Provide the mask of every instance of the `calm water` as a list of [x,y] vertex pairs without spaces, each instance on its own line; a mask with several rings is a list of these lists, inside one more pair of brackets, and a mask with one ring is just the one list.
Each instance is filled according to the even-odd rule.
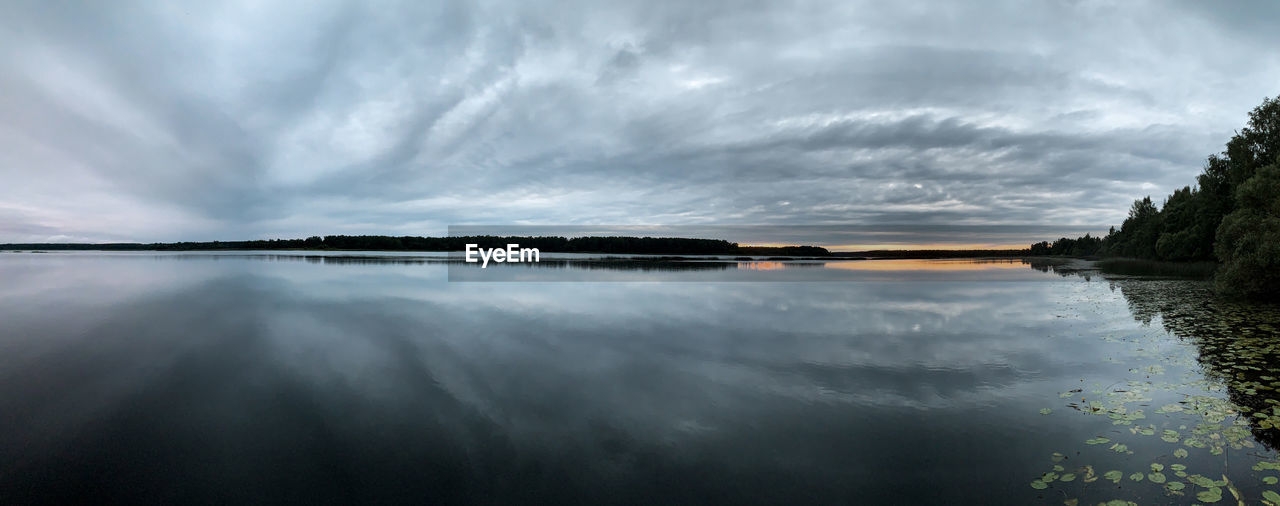
[[[768,262],[725,263],[711,267],[605,269],[566,262],[553,268],[508,267],[507,274],[530,282],[452,283],[447,265],[418,258],[289,257],[277,254],[0,254],[0,503],[335,503],[962,504],[1092,503],[1115,499],[1147,503],[1233,502],[1233,491],[1255,503],[1275,489],[1276,458],[1277,314],[1274,308],[1213,302],[1202,283],[1070,276],[1019,262],[847,262],[796,267]],[[635,283],[539,282],[592,272],[632,281],[696,281]]]

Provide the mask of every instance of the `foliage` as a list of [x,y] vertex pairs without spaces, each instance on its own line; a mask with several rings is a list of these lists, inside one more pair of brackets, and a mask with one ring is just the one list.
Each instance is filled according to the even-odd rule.
[[1223,268],[1216,281],[1220,291],[1230,292],[1245,296],[1263,298],[1275,298],[1280,295],[1280,215],[1280,159],[1277,163],[1258,170],[1255,175],[1241,184],[1235,196],[1237,208],[1224,218],[1218,229],[1215,247],[1218,257],[1223,261]]
[[1077,239],[1061,238],[1051,243],[1044,241],[1030,246],[1030,253],[1034,256],[1046,256],[1044,255],[1086,257],[1098,254],[1102,246],[1102,239],[1086,235]]
[[1214,224],[1201,223],[1199,217],[1203,207],[1198,190],[1188,186],[1174,192],[1166,200],[1161,214],[1161,230],[1155,243],[1155,256],[1160,259],[1174,261],[1189,261],[1211,258]]
[[[1102,293],[1121,292],[1135,320],[1145,328],[1157,321],[1160,331],[1108,331],[1101,340],[1123,348],[1108,352],[1109,361],[1132,364],[1126,376],[1111,372],[1066,383],[1058,395],[1061,402],[1048,417],[1081,417],[1085,426],[1069,433],[1093,436],[1049,456],[1047,472],[1031,471],[1031,489],[1051,492],[1036,497],[1070,497],[1063,504],[1096,504],[1110,494],[1124,494],[1145,504],[1182,504],[1193,499],[1207,504],[1229,499],[1229,504],[1280,504],[1280,494],[1265,487],[1280,484],[1280,479],[1270,473],[1280,470],[1275,451],[1280,443],[1280,379],[1273,370],[1280,351],[1280,333],[1274,324],[1280,316],[1280,306],[1209,297],[1207,284],[1183,280],[1145,280],[1113,279]],[[1088,311],[1077,301],[1063,303],[1073,311]],[[1094,321],[1093,314],[1074,314],[1082,321]],[[1127,455],[1121,461],[1113,458],[1112,453]],[[1072,472],[1077,480],[1063,479]]]
[[[1248,123],[1227,142],[1223,152],[1209,156],[1195,185],[1176,190],[1159,206],[1148,196],[1134,202],[1127,217],[1117,230],[1114,226],[1095,248],[1090,236],[1032,244],[1030,255],[1096,256],[1170,262],[1223,262],[1223,268],[1218,271],[1217,287],[1223,292],[1256,297],[1280,298],[1280,284],[1274,273],[1280,271],[1280,226],[1275,206],[1280,202],[1280,186],[1272,175],[1274,164],[1280,163],[1280,99],[1267,98],[1250,112]],[[1170,269],[1156,264],[1131,263],[1115,267],[1160,270]]]

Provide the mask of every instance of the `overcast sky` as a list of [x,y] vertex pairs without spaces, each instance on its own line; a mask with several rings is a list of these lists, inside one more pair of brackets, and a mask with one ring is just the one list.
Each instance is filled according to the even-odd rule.
[[461,224],[846,225],[861,231],[930,230],[928,237],[900,234],[886,244],[1015,244],[1057,233],[1100,232],[1122,220],[1132,199],[1193,183],[1206,155],[1217,151],[1264,96],[1280,95],[1280,3],[1135,1],[884,2],[596,1],[552,3],[509,0],[497,2],[124,2],[2,2],[0,14],[0,242],[205,240],[363,233],[437,235]]

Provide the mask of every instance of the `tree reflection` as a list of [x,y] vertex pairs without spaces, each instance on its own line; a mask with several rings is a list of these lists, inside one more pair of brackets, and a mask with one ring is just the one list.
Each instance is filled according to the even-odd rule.
[[[1273,450],[1280,449],[1280,316],[1280,305],[1226,299],[1214,295],[1211,284],[1205,281],[1139,278],[1119,276],[1103,276],[1113,290],[1121,293],[1134,320],[1144,325],[1158,324],[1164,331],[1195,347],[1197,364],[1202,368],[1206,379],[1225,385],[1227,398],[1249,422],[1249,428],[1255,440]],[[1054,272],[1064,276],[1081,276],[1087,279],[1100,274],[1082,264],[1054,259],[1023,260],[1032,268],[1044,272]]]
[[1110,281],[1112,288],[1120,290],[1134,319],[1146,325],[1158,320],[1165,331],[1197,347],[1197,359],[1207,378],[1226,384],[1228,399],[1242,410],[1242,415],[1248,418],[1255,439],[1272,449],[1280,449],[1280,429],[1275,424],[1280,406],[1280,334],[1276,327],[1280,319],[1280,306],[1229,300],[1215,297],[1210,283],[1185,280],[1116,279]]
[[1033,258],[1020,259],[1023,264],[1041,272],[1052,272],[1064,277],[1076,275],[1083,277],[1088,281],[1092,280],[1093,275],[1099,272],[1090,265],[1074,259],[1046,258]]

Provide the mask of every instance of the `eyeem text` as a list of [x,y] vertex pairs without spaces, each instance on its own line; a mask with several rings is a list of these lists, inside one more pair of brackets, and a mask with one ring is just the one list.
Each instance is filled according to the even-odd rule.
[[[486,268],[490,260],[501,263],[540,262],[540,251],[536,248],[520,248],[518,244],[511,243],[507,244],[505,249],[499,248],[479,248],[477,244],[468,243],[465,247],[465,262],[470,263],[482,262],[481,268]],[[478,261],[476,255],[480,256]]]

